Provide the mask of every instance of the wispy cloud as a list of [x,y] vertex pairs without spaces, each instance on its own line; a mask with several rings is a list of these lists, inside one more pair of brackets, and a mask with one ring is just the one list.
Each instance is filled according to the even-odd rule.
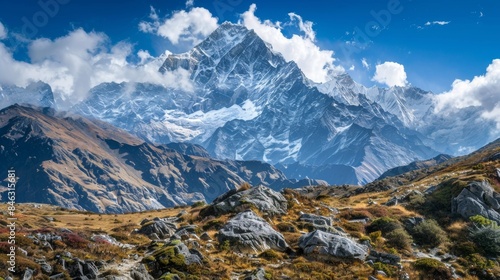
[[361,62],[364,68],[368,70],[370,69],[370,64],[368,63],[366,58],[362,58]]
[[0,21],[0,40],[5,39],[7,36],[7,31],[3,24]]
[[451,21],[435,21],[431,22],[429,21],[425,23],[425,26],[438,25],[442,26],[447,25],[451,23]]

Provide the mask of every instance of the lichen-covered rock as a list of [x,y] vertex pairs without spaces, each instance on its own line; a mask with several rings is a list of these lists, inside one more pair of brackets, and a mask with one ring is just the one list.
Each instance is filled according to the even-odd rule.
[[271,214],[286,214],[288,205],[287,201],[283,195],[269,188],[262,186],[261,186],[242,191],[231,191],[215,199],[211,205],[201,211],[199,215],[206,216],[214,215],[215,216],[227,213],[234,213],[246,210],[252,205],[261,211]]
[[318,258],[329,258],[341,260],[360,260],[364,261],[368,255],[368,248],[355,242],[355,241],[347,237],[342,236],[317,230],[299,237],[299,246],[307,256]]
[[158,278],[165,272],[169,272],[174,269],[177,270],[184,270],[191,265],[201,265],[203,257],[200,252],[194,249],[189,249],[184,243],[179,240],[174,240],[162,246],[143,258],[142,263],[146,264],[150,272],[154,277]]
[[467,219],[472,216],[479,215],[500,223],[500,194],[494,191],[490,184],[485,181],[481,182],[473,182],[463,189],[459,195],[452,200],[452,212],[460,215],[464,218]]
[[252,252],[256,253],[271,249],[279,251],[284,251],[289,247],[282,234],[276,231],[263,219],[250,210],[238,214],[233,218],[227,222],[219,232],[218,237],[219,244],[222,244],[228,240],[233,249],[242,252]]

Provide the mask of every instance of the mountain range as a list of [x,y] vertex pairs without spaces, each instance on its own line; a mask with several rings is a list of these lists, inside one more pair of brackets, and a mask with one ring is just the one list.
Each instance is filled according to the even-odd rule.
[[[211,201],[218,196],[247,182],[254,185],[265,185],[276,189],[321,184],[322,182],[311,180],[288,180],[281,171],[266,163],[255,161],[213,160],[202,147],[191,144],[178,144],[156,145],[150,144],[104,122],[90,121],[84,118],[46,108],[29,107],[14,105],[0,111],[0,171],[15,170],[18,179],[16,187],[17,194],[16,203],[29,202],[45,203],[62,206],[66,208],[100,212],[115,213],[134,212],[190,204],[199,201]],[[0,193],[7,192],[6,187],[1,186]]]
[[[233,161],[256,160],[275,165],[290,179],[318,178],[333,184],[365,184],[374,180],[388,169],[433,157],[441,153],[456,155],[477,149],[493,139],[494,124],[480,119],[480,111],[473,107],[465,108],[459,113],[445,115],[435,111],[435,94],[414,87],[368,88],[355,82],[348,74],[331,76],[329,82],[318,84],[310,81],[293,61],[287,61],[253,31],[239,25],[226,22],[193,49],[185,53],[169,55],[159,70],[164,73],[181,69],[189,71],[193,90],[169,89],[158,85],[138,83],[103,83],[91,89],[87,98],[68,109],[73,113],[105,122],[129,132],[148,143],[163,144],[182,142],[194,144],[204,148],[214,158]],[[53,93],[40,83],[25,88],[3,87],[0,92],[5,97],[0,104],[5,106],[15,103],[29,103],[44,107],[55,107]],[[30,101],[25,98],[28,91],[36,94]]]

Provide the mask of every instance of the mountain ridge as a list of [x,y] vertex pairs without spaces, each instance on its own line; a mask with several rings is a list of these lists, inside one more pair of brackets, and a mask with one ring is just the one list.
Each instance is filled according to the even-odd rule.
[[147,210],[192,203],[196,201],[210,201],[222,193],[235,188],[246,182],[256,185],[262,184],[280,189],[286,186],[294,187],[322,183],[317,181],[306,181],[288,180],[282,173],[269,164],[258,162],[230,161],[222,161],[204,157],[208,154],[200,147],[187,144],[152,145],[108,124],[92,122],[81,117],[55,111],[47,108],[43,109],[14,105],[0,111],[0,154],[3,160],[0,164],[0,170],[15,169],[19,178],[17,186],[18,193],[17,202],[44,202],[74,209],[117,213]]

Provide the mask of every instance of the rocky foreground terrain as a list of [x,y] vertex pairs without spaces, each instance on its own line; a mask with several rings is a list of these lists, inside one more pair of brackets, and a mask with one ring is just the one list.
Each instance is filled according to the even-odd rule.
[[277,192],[267,187],[244,184],[237,190],[232,190],[218,197],[209,206],[203,203],[135,213],[115,214],[103,214],[65,209],[59,206],[32,203],[18,204],[14,214],[17,219],[16,244],[16,268],[14,273],[8,273],[7,255],[10,251],[8,221],[8,204],[1,205],[0,248],[0,276],[4,279],[371,279],[500,279],[500,231],[500,139],[473,154],[387,178],[362,187],[344,185],[335,187],[317,186]]

